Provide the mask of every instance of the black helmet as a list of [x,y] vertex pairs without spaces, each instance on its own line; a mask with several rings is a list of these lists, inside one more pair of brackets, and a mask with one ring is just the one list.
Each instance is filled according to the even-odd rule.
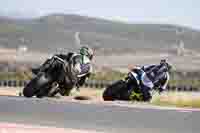
[[172,68],[172,65],[167,62],[166,59],[162,59],[160,62],[160,65],[162,65],[166,66],[168,72],[169,71],[170,72]]
[[79,51],[81,55],[85,55],[86,56],[91,60],[92,60],[94,53],[92,49],[86,46],[82,46],[80,49],[80,51]]
[[160,62],[160,64],[162,64],[166,63],[166,59],[162,59]]

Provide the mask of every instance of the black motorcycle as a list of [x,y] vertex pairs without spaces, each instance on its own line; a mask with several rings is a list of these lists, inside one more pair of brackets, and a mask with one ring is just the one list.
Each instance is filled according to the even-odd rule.
[[48,64],[49,66],[42,71],[41,71],[27,84],[23,90],[23,95],[26,97],[31,97],[35,96],[39,98],[41,98],[45,96],[47,96],[51,97],[62,91],[60,86],[65,85],[67,89],[65,92],[70,92],[74,85],[69,82],[69,84],[66,84],[66,73],[67,75],[70,71],[69,63],[61,58],[57,56],[53,56],[50,60]]
[[142,101],[143,99],[142,92],[141,94],[140,87],[140,78],[142,74],[142,70],[136,69],[127,74],[127,75],[123,80],[119,80],[113,83],[106,88],[103,93],[103,97],[104,101],[124,100],[129,100]]

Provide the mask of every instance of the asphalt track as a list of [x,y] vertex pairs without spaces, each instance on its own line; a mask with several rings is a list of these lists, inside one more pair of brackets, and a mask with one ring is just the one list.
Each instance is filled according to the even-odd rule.
[[87,104],[79,103],[75,102],[65,101],[60,102],[56,100],[42,99],[37,99],[33,98],[29,99],[22,97],[16,97],[0,96],[0,122],[16,123],[23,124],[39,125],[66,128],[71,128],[89,130],[94,130],[109,133],[200,133],[200,111],[192,111],[164,110],[151,108],[123,107],[111,105],[97,104]]

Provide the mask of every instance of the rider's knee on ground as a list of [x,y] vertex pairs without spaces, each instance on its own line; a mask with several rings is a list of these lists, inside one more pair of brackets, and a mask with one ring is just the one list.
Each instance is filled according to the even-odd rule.
[[143,101],[150,101],[152,97],[150,91],[152,89],[145,86],[144,85],[141,89],[141,91],[143,95]]
[[149,102],[152,98],[151,94],[149,93],[150,94],[143,95],[143,101],[145,102]]

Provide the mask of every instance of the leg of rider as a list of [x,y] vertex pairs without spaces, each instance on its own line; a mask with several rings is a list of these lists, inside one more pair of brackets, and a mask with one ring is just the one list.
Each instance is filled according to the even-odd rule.
[[45,69],[49,67],[50,61],[52,59],[47,59],[40,67],[40,69]]
[[70,93],[74,86],[74,83],[70,80],[68,76],[66,75],[63,82],[62,83],[61,85],[60,83],[60,93],[63,97],[64,95],[69,96],[70,94]]
[[144,85],[142,85],[141,90],[141,91],[143,95],[143,100],[146,101],[150,101],[152,97],[150,93],[151,88],[148,87]]
[[148,101],[151,100],[152,96],[151,97],[150,91],[153,87],[154,86],[151,80],[147,77],[146,73],[144,73],[142,74],[141,83],[141,90],[143,94],[144,101]]

